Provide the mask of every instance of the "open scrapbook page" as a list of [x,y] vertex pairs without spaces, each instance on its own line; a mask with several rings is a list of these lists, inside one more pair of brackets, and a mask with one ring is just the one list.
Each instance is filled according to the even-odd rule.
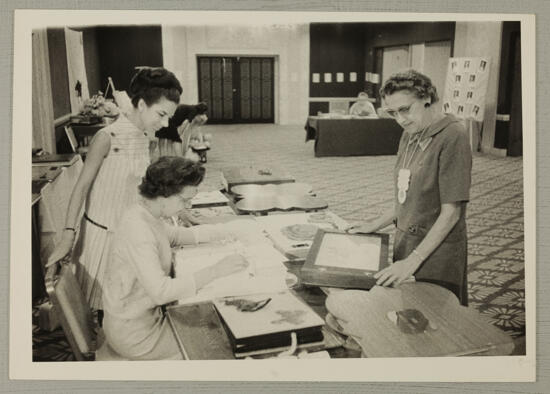
[[218,278],[199,290],[195,297],[179,300],[180,304],[211,300],[216,297],[225,296],[254,294],[269,291],[280,291],[287,288],[285,280],[286,276],[286,269],[283,263],[286,259],[280,252],[276,250],[263,234],[259,225],[252,220],[236,220],[222,225],[227,229],[231,229],[232,238],[220,242],[216,245],[209,244],[207,248],[202,246],[183,248],[177,252],[175,258],[175,275],[189,275],[205,267],[214,265],[225,257],[237,254],[245,258],[248,263],[247,269],[222,278]]

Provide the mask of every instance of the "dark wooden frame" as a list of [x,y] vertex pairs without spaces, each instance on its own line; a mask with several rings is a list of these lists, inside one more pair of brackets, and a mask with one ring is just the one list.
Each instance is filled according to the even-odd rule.
[[366,270],[325,266],[320,266],[315,264],[320,252],[325,234],[338,234],[348,237],[375,237],[381,239],[381,252],[379,258],[379,268],[382,269],[388,266],[388,255],[389,235],[380,233],[364,234],[351,234],[337,230],[319,229],[316,234],[312,245],[300,273],[302,284],[331,287],[363,289],[367,290],[375,286],[376,280],[373,276],[377,271]]

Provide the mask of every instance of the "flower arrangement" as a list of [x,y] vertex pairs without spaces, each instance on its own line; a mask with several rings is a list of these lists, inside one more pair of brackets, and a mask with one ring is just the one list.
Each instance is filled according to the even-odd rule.
[[84,100],[81,110],[79,115],[83,117],[89,118],[114,117],[118,115],[119,111],[117,105],[110,99],[105,99],[102,92],[100,90],[97,94],[92,96],[91,98]]

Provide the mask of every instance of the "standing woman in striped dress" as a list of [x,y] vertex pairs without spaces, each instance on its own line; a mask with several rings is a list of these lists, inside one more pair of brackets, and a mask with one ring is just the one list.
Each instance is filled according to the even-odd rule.
[[[178,105],[182,89],[174,74],[162,68],[142,68],[132,78],[128,92],[133,106],[125,114],[121,114],[115,122],[97,132],[91,142],[84,166],[70,198],[65,224],[61,240],[48,260],[48,265],[52,264],[69,254],[74,246],[73,259],[76,264],[76,272],[82,289],[92,309],[102,309],[102,287],[109,244],[118,221],[124,208],[136,202],[138,198],[138,186],[150,161],[150,142],[156,142],[155,131],[167,126],[169,118],[173,115]],[[75,237],[83,203],[85,207],[78,241],[75,246]]]

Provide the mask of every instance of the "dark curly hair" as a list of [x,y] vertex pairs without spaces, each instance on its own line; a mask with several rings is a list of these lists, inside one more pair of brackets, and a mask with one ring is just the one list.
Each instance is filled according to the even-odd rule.
[[432,83],[430,78],[419,72],[411,69],[403,72],[399,72],[392,75],[385,81],[379,92],[381,98],[385,98],[386,95],[390,95],[396,92],[405,90],[415,95],[419,99],[430,98],[432,104],[438,101],[438,95],[435,87]]
[[177,156],[162,156],[149,165],[139,187],[140,194],[145,198],[152,199],[160,196],[165,197],[169,197],[175,194],[179,194],[185,186],[198,186],[202,181],[205,174],[205,169],[201,164],[185,158]]
[[132,78],[129,87],[128,94],[131,99],[133,106],[137,108],[139,100],[143,99],[148,107],[157,102],[162,96],[178,105],[182,89],[180,83],[173,73],[161,67],[152,68],[150,67],[141,67]]
[[168,126],[160,129],[155,134],[157,138],[163,138],[178,142],[182,142],[178,132],[178,128],[186,119],[190,122],[198,115],[206,114],[208,107],[205,102],[201,102],[195,105],[179,104],[173,116],[169,120]]

